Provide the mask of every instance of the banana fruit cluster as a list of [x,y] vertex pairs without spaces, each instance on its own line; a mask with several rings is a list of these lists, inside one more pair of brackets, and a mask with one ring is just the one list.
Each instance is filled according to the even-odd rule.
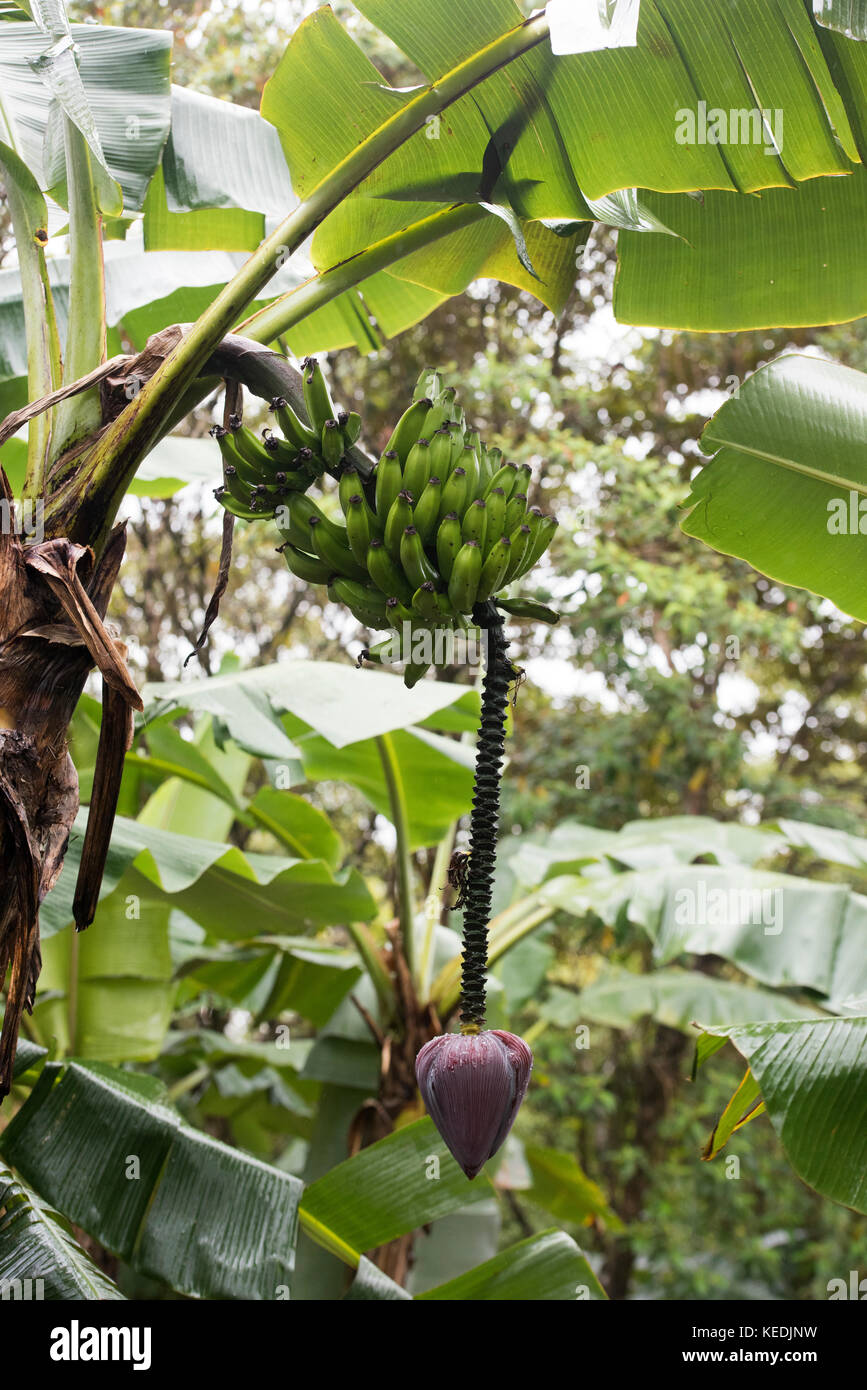
[[[264,441],[230,420],[231,429],[214,431],[224,458],[224,487],[216,493],[223,506],[247,520],[271,516],[276,520],[288,569],[305,582],[327,585],[329,598],[346,606],[365,627],[374,631],[403,628],[468,629],[474,606],[497,595],[497,603],[511,614],[556,623],[557,615],[541,605],[499,598],[500,591],[529,572],[550,545],[558,522],[528,502],[531,468],[504,460],[501,449],[487,448],[476,430],[469,428],[454,387],[445,386],[438,372],[423,372],[413,401],[396,425],[371,478],[363,479],[346,453],[361,432],[358,415],[336,415],[315,359],[302,363],[305,401],[311,424],[305,426],[282,400],[271,403],[285,439],[266,431]],[[309,486],[326,472],[336,479],[341,518],[306,494]],[[428,665],[407,665],[403,679],[411,686],[426,672]]]
[[288,497],[303,493],[326,472],[337,479],[344,455],[359,438],[362,418],[356,413],[336,412],[320,367],[315,358],[307,358],[301,363],[303,395],[311,424],[305,424],[283,397],[277,397],[270,404],[283,438],[266,429],[261,440],[235,416],[230,417],[228,429],[214,427],[210,432],[218,441],[223,461],[223,485],[214,493],[222,506],[236,516],[247,521],[272,518]]

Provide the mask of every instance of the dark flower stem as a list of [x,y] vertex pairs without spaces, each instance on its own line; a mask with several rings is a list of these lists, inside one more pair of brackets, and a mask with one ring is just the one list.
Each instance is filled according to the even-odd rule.
[[485,1024],[488,924],[490,919],[499,817],[501,779],[509,685],[513,675],[513,668],[507,656],[507,644],[503,631],[503,617],[491,599],[473,609],[473,620],[487,635],[487,665],[482,690],[481,720],[478,735],[473,800],[470,827],[470,855],[464,899],[461,999],[462,1033],[478,1032]]

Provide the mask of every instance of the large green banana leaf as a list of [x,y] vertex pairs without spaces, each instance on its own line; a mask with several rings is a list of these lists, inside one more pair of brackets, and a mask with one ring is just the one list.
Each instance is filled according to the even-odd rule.
[[604,1299],[606,1295],[587,1260],[575,1242],[562,1231],[549,1230],[533,1236],[501,1252],[490,1260],[461,1276],[417,1296],[421,1301],[595,1301]]
[[3,1298],[42,1298],[53,1301],[120,1300],[123,1296],[112,1282],[76,1243],[68,1221],[13,1175],[4,1164],[0,1163],[0,1287]]
[[864,553],[867,530],[867,375],[839,365],[797,354],[777,359],[748,378],[709,422],[701,439],[703,450],[714,455],[694,480],[682,529],[722,552],[737,555],[777,581],[814,590],[860,620],[867,620]]
[[301,1207],[302,1228],[318,1243],[353,1268],[364,1253],[464,1205],[487,1199],[491,1194],[490,1184],[484,1177],[470,1182],[450,1155],[428,1117],[401,1128],[330,1170],[305,1189]]
[[[605,1294],[586,1259],[575,1242],[562,1231],[549,1230],[530,1237],[510,1247],[461,1276],[415,1295],[416,1299],[423,1301],[548,1301],[602,1300]],[[346,1301],[404,1301],[412,1297],[368,1260],[362,1257],[352,1285],[345,1296]]]
[[[299,1180],[187,1126],[168,1105],[156,1080],[107,1067],[73,1062],[63,1067],[51,1064],[0,1140],[1,1153],[48,1202],[141,1273],[193,1297],[267,1300],[287,1298],[292,1283],[298,1223],[324,1250],[355,1269],[374,1247],[472,1203],[488,1201],[492,1191],[485,1177],[470,1184],[449,1154],[428,1118],[408,1125],[342,1163],[305,1188]],[[505,1251],[458,1280],[427,1292],[425,1298],[542,1299],[604,1296],[579,1249],[565,1234],[551,1232]],[[62,1148],[48,1141],[62,1115],[66,1142]],[[20,1233],[10,1235],[10,1259],[23,1260]],[[49,1274],[62,1289],[60,1269]]]
[[867,900],[844,884],[824,883],[791,875],[694,864],[674,870],[634,871],[597,881],[567,876],[544,883],[536,896],[541,903],[578,915],[590,913],[613,925],[621,915],[644,929],[653,941],[654,959],[663,966],[685,953],[721,955],[763,985],[814,990],[835,1008],[844,1006],[845,999],[867,992]]
[[[554,58],[547,43],[538,45],[449,109],[437,140],[423,130],[369,178],[366,187],[384,195],[413,168],[427,178],[458,172],[481,174],[489,141],[501,156],[503,195],[522,217],[580,216],[581,192],[596,199],[616,189],[639,187],[671,192],[716,188],[751,191],[847,170],[862,157],[853,126],[859,103],[846,83],[838,91],[829,64],[838,46],[851,42],[815,28],[800,0],[782,0],[771,8],[757,0],[741,0],[703,15],[700,24],[689,0],[642,0],[637,47]],[[297,190],[303,195],[407,97],[382,90],[381,77],[324,9],[301,24],[263,97],[262,112],[278,126]],[[524,20],[515,0],[492,0],[483,7],[445,0],[432,9],[421,0],[362,0],[358,8],[410,57],[430,81],[436,79]],[[764,145],[677,144],[674,139],[675,113],[701,100],[710,108],[781,108],[788,119],[782,157],[766,155]],[[852,56],[862,77],[867,70],[867,53]],[[291,99],[303,83],[307,102],[302,108]],[[338,79],[341,101],[335,111],[333,80]],[[318,137],[327,110],[328,137]]]
[[820,178],[788,188],[767,190],[758,198],[709,191],[700,202],[685,196],[644,195],[649,208],[677,233],[677,237],[649,237],[625,230],[618,239],[619,262],[614,295],[614,313],[621,322],[706,331],[745,330],[783,325],[797,327],[851,320],[867,314],[867,268],[861,249],[867,206],[867,171],[860,164],[846,177]]
[[626,969],[610,967],[578,993],[553,985],[540,1010],[541,1018],[558,1027],[571,1028],[579,1024],[596,1023],[615,1028],[627,1028],[642,1017],[649,1016],[665,1026],[693,1034],[696,1020],[707,1026],[818,1017],[817,1011],[782,994],[693,971],[669,968],[638,974]]
[[824,1195],[864,1213],[867,1209],[867,1016],[842,1019],[761,1023],[711,1028],[705,1055],[727,1037],[747,1061],[771,1121],[796,1172],[804,1181]]
[[[166,1103],[155,1079],[94,1065],[69,1064],[63,1068],[49,1063],[32,1094],[2,1136],[2,1154],[46,1200],[140,1272],[190,1296],[255,1300],[285,1298],[292,1275],[301,1183],[288,1174],[264,1164],[184,1124]],[[64,1144],[50,1142],[59,1122],[63,1126]]]
[[[62,5],[44,6],[52,23],[43,27],[27,22],[4,27],[0,71],[3,100],[0,110],[0,136],[18,151],[44,188],[62,201],[65,197],[61,139],[51,113],[54,100],[82,131],[98,164],[107,172],[102,191],[106,198],[113,179],[121,187],[125,211],[140,210],[151,178],[160,160],[170,123],[170,32],[76,24],[67,29],[75,48],[56,41],[55,27],[67,28]],[[121,205],[105,205],[106,210],[117,216]]]

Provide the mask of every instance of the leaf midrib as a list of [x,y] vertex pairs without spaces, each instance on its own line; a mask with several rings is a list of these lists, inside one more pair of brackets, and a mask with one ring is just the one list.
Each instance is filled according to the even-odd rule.
[[811,478],[817,481],[839,486],[867,497],[867,482],[861,482],[832,473],[774,454],[769,451],[753,448],[741,443],[715,436],[711,442],[718,446],[717,453],[725,447],[740,453],[769,462]]

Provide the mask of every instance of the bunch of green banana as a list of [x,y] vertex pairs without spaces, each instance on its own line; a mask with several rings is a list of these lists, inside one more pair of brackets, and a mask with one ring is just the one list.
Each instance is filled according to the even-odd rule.
[[[505,461],[497,448],[487,449],[476,431],[469,429],[453,388],[444,388],[438,372],[424,372],[413,401],[397,423],[377,465],[372,482],[363,483],[349,460],[343,459],[337,473],[341,522],[297,489],[275,509],[287,566],[304,581],[326,583],[331,600],[345,604],[361,623],[372,630],[399,629],[408,621],[416,629],[466,628],[475,605],[493,597],[532,568],[551,543],[558,522],[527,501],[531,468]],[[549,608],[502,600],[502,606],[515,615],[550,622],[558,618]],[[411,686],[429,667],[418,664],[407,666],[403,679]],[[312,421],[321,418],[325,403],[314,407],[312,395],[308,405]],[[315,386],[305,378],[305,394]]]
[[283,396],[274,398],[270,404],[283,438],[266,429],[261,440],[234,415],[230,418],[228,431],[217,426],[210,432],[218,441],[223,459],[223,486],[214,493],[225,508],[246,521],[272,517],[290,494],[304,492],[326,472],[336,478],[340,475],[344,457],[359,437],[362,421],[357,413],[336,412],[321,370],[315,358],[309,357],[302,362],[302,387],[309,423],[303,422]]

